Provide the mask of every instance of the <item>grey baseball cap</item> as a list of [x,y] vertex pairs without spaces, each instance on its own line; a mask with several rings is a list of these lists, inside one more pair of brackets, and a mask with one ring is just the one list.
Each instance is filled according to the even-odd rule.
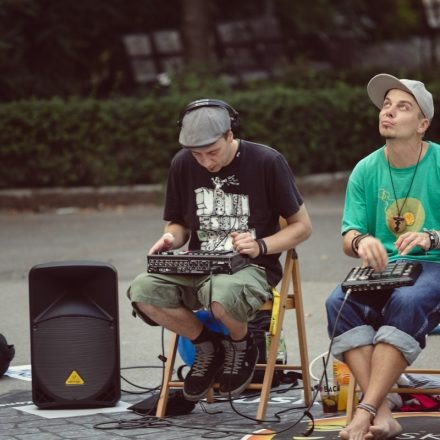
[[229,113],[225,108],[204,106],[198,109],[192,110],[185,114],[182,120],[182,124],[178,142],[184,147],[189,148],[204,147],[214,143],[225,133],[231,129],[231,121]]
[[434,107],[432,94],[426,89],[424,83],[419,81],[406,79],[400,79],[388,74],[383,73],[375,76],[370,80],[367,86],[367,92],[371,100],[378,108],[382,109],[385,96],[390,89],[398,89],[411,94],[415,99],[424,115],[427,119],[432,120],[434,113]]

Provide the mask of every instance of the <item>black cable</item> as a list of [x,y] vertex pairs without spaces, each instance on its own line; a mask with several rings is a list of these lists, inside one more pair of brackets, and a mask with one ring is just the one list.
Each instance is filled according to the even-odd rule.
[[[310,412],[316,399],[323,382],[325,372],[328,364],[335,335],[336,329],[336,325],[339,321],[342,310],[348,298],[351,293],[351,289],[348,289],[344,297],[343,301],[336,317],[334,327],[331,335],[330,340],[327,357],[324,366],[325,364],[324,370],[316,387],[315,392],[310,403],[305,409],[301,417],[294,423],[283,429],[278,431],[271,432],[271,434],[278,434],[286,432],[290,430],[303,420],[305,416],[309,417],[312,422],[312,426],[302,435],[309,436],[313,433],[314,429],[314,420],[313,416]],[[303,408],[287,408],[289,409],[279,411],[273,415],[279,418],[280,415],[292,411]],[[243,416],[246,418],[259,422],[266,422],[257,419],[253,419],[236,411],[232,404],[230,399],[231,406],[234,411],[239,415]],[[258,434],[252,434],[257,436]]]
[[[158,356],[162,361],[162,366],[152,366],[148,368],[161,368],[162,372],[161,385],[151,388],[152,393],[153,392],[158,390],[156,402],[152,405],[150,410],[147,414],[148,417],[152,410],[153,411],[157,404],[159,400],[164,377],[165,369],[165,361],[164,332],[164,327],[161,328],[161,340],[162,356]],[[93,428],[98,429],[135,429],[133,428],[126,428],[125,425],[135,424],[136,419],[132,421],[130,420],[121,420],[114,422],[106,422],[100,423],[93,425]],[[146,368],[143,366],[137,366],[133,367],[125,367],[120,370],[127,369]],[[161,421],[162,419],[154,417],[155,423],[154,427],[159,426],[157,421]],[[147,392],[129,392],[121,390],[130,394],[144,394]],[[114,423],[117,425],[114,427],[103,427],[111,424]],[[131,383],[121,375],[121,379],[122,378],[131,384]],[[134,413],[139,414],[135,410]],[[120,425],[124,425],[124,427],[120,427]]]
[[[280,418],[275,415],[276,419],[271,420],[269,419],[260,420],[246,415],[237,410],[233,403],[233,398],[229,390],[229,395],[227,399],[230,405],[232,410],[238,415],[249,420],[254,421],[260,423],[277,423],[281,421]],[[216,268],[211,268],[210,278],[209,280],[210,284],[209,289],[209,296],[208,309],[218,329],[221,334],[223,333],[221,328],[220,323],[213,313],[211,305],[212,303],[212,297],[213,271]],[[234,364],[236,351],[235,348],[229,339],[228,342],[233,351],[232,365]]]
[[219,241],[217,243],[211,251],[211,252],[215,251],[222,243],[224,245],[226,242],[230,234],[230,233],[234,231],[234,228],[231,228],[225,233],[223,238],[219,237]]
[[[344,297],[343,301],[336,317],[334,327],[330,338],[330,342],[326,359],[324,365],[324,370],[316,387],[314,394],[310,403],[304,411],[303,416],[296,422],[292,425],[282,430],[275,433],[276,434],[288,431],[295,426],[307,415],[312,419],[312,425],[307,432],[302,435],[309,436],[313,433],[314,429],[314,421],[313,417],[310,412],[313,405],[321,388],[324,377],[325,372],[328,364],[331,353],[331,349],[333,344],[336,331],[336,326],[339,320],[344,306],[349,296],[352,292],[352,290],[348,289]],[[289,409],[279,411],[277,414],[283,414],[291,411],[290,407]]]
[[162,355],[163,356],[159,357],[162,361],[162,375],[160,385],[157,387],[159,391],[157,394],[157,398],[155,402],[152,405],[150,411],[146,415],[150,415],[157,405],[159,401],[162,388],[163,380],[164,382],[165,369],[165,365],[166,359],[165,355],[164,338],[164,328],[162,325],[161,330],[161,343]]
[[[95,429],[136,429],[144,427],[174,427],[192,429],[201,429],[209,431],[211,433],[222,433],[228,436],[234,434],[249,434],[246,432],[229,429],[217,429],[208,427],[205,425],[199,427],[193,424],[189,427],[175,424],[165,419],[161,419],[147,414],[140,418],[132,420],[125,420],[106,422],[94,425]],[[339,320],[344,306],[348,298],[351,293],[351,289],[348,289],[344,297],[343,301],[336,317],[334,327],[330,339],[327,357],[324,364],[324,370],[316,387],[312,400],[303,412],[302,416],[294,423],[281,430],[272,432],[269,434],[279,434],[290,430],[303,420],[306,416],[310,418],[312,422],[312,426],[302,435],[309,436],[314,432],[314,419],[310,411],[315,401],[323,382],[324,376],[329,360],[336,330],[336,325]],[[239,415],[243,417],[259,423],[266,422],[273,422],[275,421],[258,420],[247,416],[237,411],[232,404],[232,395],[227,401],[229,401],[232,409]],[[212,275],[211,273],[210,283],[209,310],[214,319],[214,322],[218,322],[210,307],[212,300]],[[274,416],[278,418],[275,422],[280,422],[280,415],[300,408],[287,408],[289,409],[278,411]],[[162,357],[165,358],[164,353],[164,329],[162,326],[161,342],[162,340]],[[266,433],[253,433],[252,436],[269,435]],[[162,368],[162,384],[164,376],[164,365]],[[105,427],[112,424],[116,426]],[[161,394],[159,392],[157,402]],[[213,438],[211,437],[201,436],[207,438]],[[150,411],[155,407],[153,405]],[[217,324],[220,330],[220,326]]]
[[[145,391],[139,391],[125,390],[121,388],[121,391],[126,393],[129,394],[143,394],[156,391],[160,386],[152,387],[145,387],[134,383],[125,377],[121,374],[120,373],[120,378],[124,381],[136,388],[138,388]],[[124,367],[119,370],[125,370],[138,369],[159,368],[163,368],[163,364],[162,366],[151,366],[148,365],[144,366],[140,366]]]

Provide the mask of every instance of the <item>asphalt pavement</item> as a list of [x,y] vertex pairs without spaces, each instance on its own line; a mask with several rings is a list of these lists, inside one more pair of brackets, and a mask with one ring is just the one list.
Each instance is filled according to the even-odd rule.
[[[131,309],[125,293],[130,281],[146,267],[146,250],[161,235],[164,225],[161,206],[153,205],[121,206],[97,209],[69,207],[48,210],[44,212],[0,211],[0,299],[0,331],[15,348],[16,354],[11,366],[30,365],[28,278],[29,270],[36,264],[69,260],[93,260],[111,263],[118,272],[120,340],[122,374],[135,384],[148,388],[159,385],[161,376],[159,355],[162,351],[161,328],[148,326],[131,316]],[[308,196],[305,201],[313,223],[313,236],[298,248],[306,321],[309,357],[311,361],[327,351],[328,343],[324,305],[325,299],[337,283],[341,282],[356,261],[342,254],[339,230],[344,197],[342,192]],[[126,412],[109,415],[96,415],[49,419],[14,409],[31,401],[31,386],[29,381],[4,376],[0,381],[0,440],[13,439],[47,440],[69,438],[150,438],[161,439],[184,438],[202,438],[200,431],[180,428],[172,428],[159,425],[147,428],[100,431],[93,427],[96,423],[128,417]],[[240,417],[223,406],[220,415],[199,407],[181,423],[195,421],[208,425],[218,425],[228,419],[231,423],[242,423]],[[295,363],[299,358],[295,340],[294,319],[288,316],[284,329],[289,363]],[[434,367],[440,345],[440,337],[431,336],[427,347],[415,364]],[[141,400],[144,396],[123,392],[122,401],[131,403]],[[127,391],[140,390],[123,381],[123,388]],[[277,403],[271,402],[268,413],[272,413]],[[320,374],[319,361],[313,374]],[[226,438],[243,438],[237,433]],[[284,403],[289,406],[292,401],[288,399]],[[301,395],[293,393],[293,400]],[[165,332],[165,342],[169,338]]]

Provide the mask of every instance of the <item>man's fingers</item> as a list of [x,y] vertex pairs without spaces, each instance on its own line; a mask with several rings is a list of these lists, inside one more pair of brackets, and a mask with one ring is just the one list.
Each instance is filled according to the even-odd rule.
[[375,270],[380,271],[384,270],[388,262],[388,257],[385,250],[381,244],[378,240],[370,240],[367,242],[365,238],[365,242],[366,243],[362,243],[364,240],[361,241],[359,248],[359,256],[361,257],[364,266],[372,266]]
[[419,246],[423,249],[428,249],[430,244],[429,238],[427,234],[418,232],[413,233],[408,233],[404,234],[395,242],[395,246],[399,254],[403,255],[407,255],[414,247]]

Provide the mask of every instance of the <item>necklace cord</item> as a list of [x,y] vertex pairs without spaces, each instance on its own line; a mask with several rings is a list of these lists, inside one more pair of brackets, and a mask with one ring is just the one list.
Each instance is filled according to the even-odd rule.
[[413,184],[418,167],[420,161],[421,155],[423,148],[423,140],[420,147],[420,150],[417,161],[410,185],[401,208],[399,208],[398,200],[397,198],[394,184],[391,171],[391,167],[389,157],[389,153],[387,156],[387,160],[389,173],[396,204],[398,217],[401,217],[401,212],[402,212],[405,205],[411,189]]

